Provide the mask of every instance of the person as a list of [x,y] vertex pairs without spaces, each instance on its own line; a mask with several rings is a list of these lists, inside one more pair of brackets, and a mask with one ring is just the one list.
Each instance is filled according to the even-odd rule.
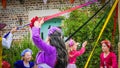
[[108,40],[103,40],[102,42],[101,40],[102,49],[102,53],[100,55],[100,68],[118,68],[117,59],[117,58],[114,52],[113,51],[111,42]]
[[80,43],[76,42],[72,39],[70,39],[69,43],[68,41],[69,48],[68,49],[69,63],[67,66],[67,68],[77,68],[75,64],[76,62],[77,57],[81,56],[85,51],[85,46],[87,45],[87,41],[86,41],[82,44],[82,48],[81,49],[77,51],[77,47],[79,44]]
[[[9,32],[2,37],[1,36],[1,41],[0,39],[2,46],[0,47],[3,48],[4,46],[4,48],[9,49],[10,49],[13,38],[11,37],[13,37],[13,33],[17,31],[17,27],[13,27],[10,32]],[[2,62],[1,61],[2,65],[2,68],[10,68],[11,67],[10,63],[5,60],[2,60],[2,57],[0,59]],[[2,49],[1,50],[0,54],[1,53],[2,56]],[[3,28],[4,28],[4,27],[3,26]]]
[[14,68],[33,68],[34,66],[34,62],[31,62],[32,56],[32,50],[28,48],[26,49],[21,52],[22,60],[19,60],[14,63]]
[[2,41],[2,47],[7,48],[5,49],[10,49],[13,38],[11,37],[13,37],[13,33],[17,31],[17,27],[13,27],[10,32],[9,32],[3,36]]
[[[32,20],[33,22],[32,22],[31,26],[32,25],[32,37],[34,44],[42,51],[38,52],[38,53],[36,57],[36,63],[38,67],[39,68],[66,68],[67,66],[68,61],[67,48],[66,50],[64,39],[63,41],[61,30],[57,27],[50,27],[49,31],[48,32],[48,37],[46,42],[41,39],[40,34],[41,27],[44,22],[44,18],[41,19],[36,17],[37,19],[33,18]],[[33,20],[33,19],[35,20],[34,22]],[[32,24],[34,23],[34,24],[33,26]]]

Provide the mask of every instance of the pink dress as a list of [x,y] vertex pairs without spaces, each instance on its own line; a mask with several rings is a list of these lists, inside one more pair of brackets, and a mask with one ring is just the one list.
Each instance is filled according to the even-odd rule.
[[112,68],[110,67],[114,68],[118,68],[117,59],[116,55],[114,54],[116,53],[110,52],[108,56],[105,58],[104,57],[104,53],[101,53],[100,56],[100,66],[102,66],[104,68]]
[[69,57],[69,63],[67,67],[68,68],[77,68],[75,64],[76,62],[77,57],[82,55],[85,51],[85,47],[83,47],[78,51],[76,50],[69,52],[70,56]]

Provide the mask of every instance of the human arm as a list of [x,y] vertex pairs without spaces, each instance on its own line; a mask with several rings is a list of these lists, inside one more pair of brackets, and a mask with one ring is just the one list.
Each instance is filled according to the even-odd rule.
[[8,38],[7,36],[7,40],[6,38],[2,38],[2,46],[8,49],[10,48],[13,38],[11,37],[13,37],[12,33],[9,33]]
[[43,41],[40,37],[40,28],[43,23],[44,23],[43,19],[40,21],[35,21],[34,26],[32,28],[32,37],[33,41],[37,47],[47,53],[51,54],[51,51],[53,51],[54,47],[50,45]]
[[23,66],[23,62],[20,60],[16,61],[14,64],[14,68],[21,68]]
[[100,68],[104,68],[103,65],[104,67],[103,59],[102,61],[103,53],[101,53],[100,56]]
[[72,57],[75,57],[80,56],[85,52],[86,48],[85,48],[87,44],[87,41],[86,41],[82,44],[82,48],[78,51],[76,51]]
[[112,53],[112,64],[111,68],[117,68],[118,66],[117,62],[117,58],[115,54],[116,53]]
[[13,37],[13,33],[16,31],[17,27],[13,27],[15,28],[12,28],[10,32],[9,32],[5,35],[4,36],[2,39],[2,46],[8,49],[10,48],[13,38],[11,37]]

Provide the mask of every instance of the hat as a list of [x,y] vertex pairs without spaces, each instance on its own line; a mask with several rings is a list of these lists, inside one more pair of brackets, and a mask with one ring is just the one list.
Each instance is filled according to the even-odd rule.
[[26,49],[21,52],[21,56],[24,56],[26,52],[30,52],[32,56],[32,50],[28,48]]
[[52,33],[53,34],[56,30],[57,31],[61,32],[61,29],[57,27],[53,26],[55,27],[52,26],[52,28],[51,26],[48,32],[49,37]]
[[104,40],[100,43],[103,44],[103,43],[106,44],[110,49],[111,45],[111,44],[109,40]]
[[4,28],[6,25],[7,24],[1,23],[0,24],[0,30]]
[[72,39],[70,39],[69,44],[70,47],[74,45],[74,40]]

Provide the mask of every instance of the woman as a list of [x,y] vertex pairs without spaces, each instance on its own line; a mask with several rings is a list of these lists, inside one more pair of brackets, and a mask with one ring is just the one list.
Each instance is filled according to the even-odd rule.
[[35,23],[34,24],[31,28],[32,28],[32,38],[35,44],[41,51],[39,52],[38,53],[36,57],[36,63],[38,67],[39,68],[66,68],[67,64],[67,59],[68,61],[67,55],[67,51],[65,45],[65,44],[62,38],[61,31],[59,28],[55,27],[51,27],[49,30],[48,35],[47,42],[44,42],[40,37],[40,29],[43,23],[44,23],[44,19],[42,17],[42,21],[40,18],[39,20],[37,16],[36,18],[33,18],[31,24]]
[[67,67],[68,68],[77,68],[75,64],[76,62],[77,57],[81,56],[85,51],[85,46],[87,45],[87,41],[86,41],[82,44],[82,48],[81,49],[77,51],[77,46],[80,44],[76,42],[72,39],[70,39],[69,44],[69,48],[68,52],[69,56],[69,63]]
[[32,50],[28,48],[24,50],[23,50],[21,54],[22,58],[22,60],[19,60],[14,63],[14,68],[33,68],[34,67],[34,63],[30,61],[32,58]]
[[103,51],[100,55],[100,68],[118,68],[117,59],[116,55],[115,54],[112,49],[112,46],[109,40],[104,40],[101,42],[102,46],[102,51]]

